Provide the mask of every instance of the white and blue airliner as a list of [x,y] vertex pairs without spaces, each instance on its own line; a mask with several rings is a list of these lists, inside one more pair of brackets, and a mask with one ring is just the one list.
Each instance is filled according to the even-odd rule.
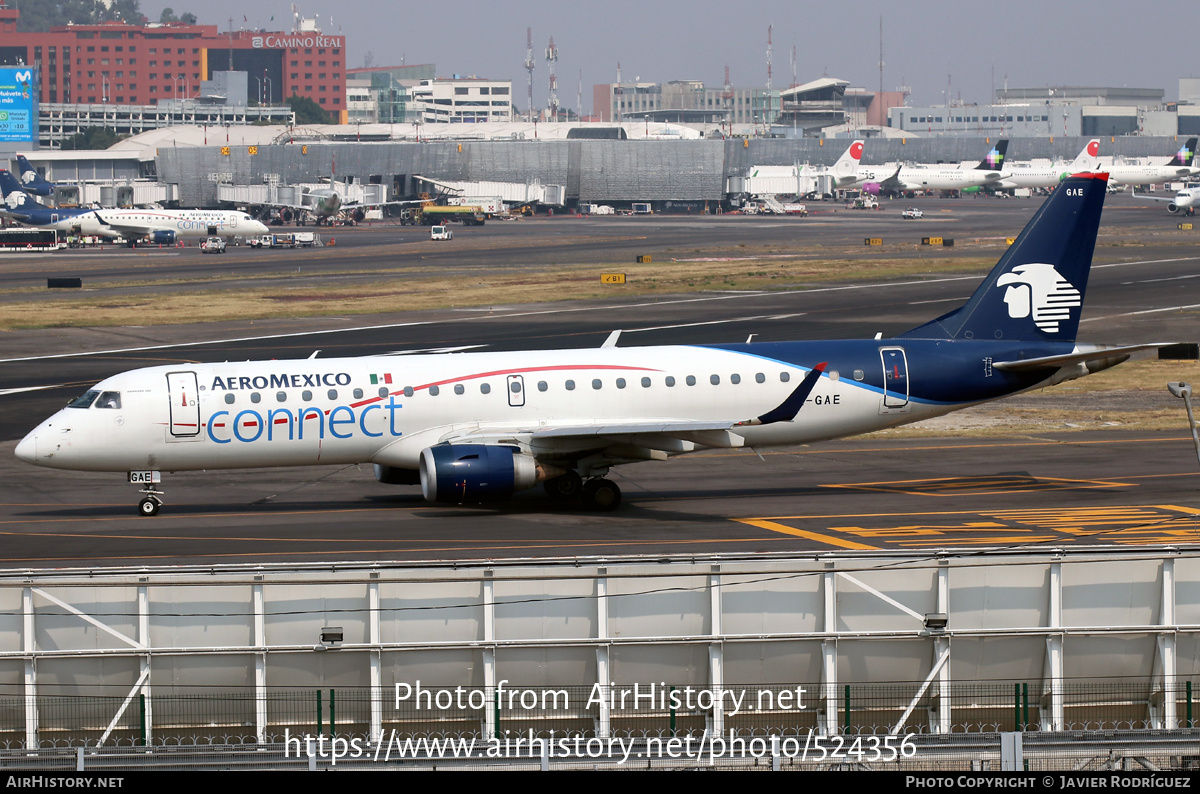
[[918,421],[1103,370],[1152,345],[1106,346],[1075,343],[1106,189],[1106,174],[1086,174],[1065,179],[962,307],[891,339],[633,347],[183,364],[137,369],[102,380],[31,431],[15,448],[18,458],[40,466],[70,470],[121,472],[144,487],[139,512],[154,516],[162,505],[161,471],[371,463],[379,481],[420,486],[427,500],[469,504],[500,499],[542,483],[551,500],[576,500],[593,509],[614,509],[622,493],[606,475],[614,465],[664,459],[698,450],[811,443]]

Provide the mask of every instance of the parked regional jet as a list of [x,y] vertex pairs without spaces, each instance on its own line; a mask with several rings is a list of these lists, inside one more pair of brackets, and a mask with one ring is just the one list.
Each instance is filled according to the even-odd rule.
[[1184,189],[1178,191],[1173,198],[1159,197],[1140,194],[1135,194],[1133,198],[1148,200],[1169,202],[1167,209],[1172,214],[1181,213],[1187,216],[1194,216],[1197,204],[1200,204],[1200,183],[1191,182],[1187,184]]
[[895,173],[878,183],[878,187],[873,190],[868,186],[868,192],[897,193],[921,190],[959,190],[987,185],[1001,178],[1008,140],[999,140],[975,167],[929,165],[897,166]]
[[542,483],[553,500],[581,499],[592,509],[614,509],[622,497],[617,485],[603,476],[614,466],[706,449],[810,443],[904,424],[1106,369],[1153,345],[1114,347],[1075,344],[1106,187],[1105,174],[1072,176],[1046,201],[964,306],[892,339],[731,344],[589,349],[180,364],[133,370],[103,380],[36,427],[16,447],[17,458],[36,465],[67,470],[128,472],[129,481],[146,485],[138,511],[153,516],[161,508],[160,471],[371,463],[383,483],[419,485],[429,501],[467,504],[501,498]]
[[1178,151],[1166,164],[1156,165],[1127,165],[1116,163],[1104,167],[1110,175],[1110,181],[1114,184],[1143,185],[1185,179],[1198,173],[1193,166],[1198,138],[1194,137],[1188,139]]
[[999,180],[988,184],[989,189],[999,189],[1052,187],[1074,174],[1097,171],[1099,164],[1098,156],[1100,143],[1100,139],[1092,139],[1071,163],[1057,162],[1046,165],[1033,165],[1029,163],[1009,163]]
[[21,187],[28,193],[41,196],[50,196],[54,194],[55,184],[48,181],[38,173],[23,155],[17,155],[16,159]]
[[65,234],[75,234],[125,240],[131,248],[143,240],[159,244],[173,244],[178,239],[242,235],[251,237],[269,233],[268,227],[243,212],[218,210],[112,209],[60,209],[46,207],[27,194],[9,171],[0,169],[0,191],[4,196],[3,214],[24,225],[41,228],[53,228]]

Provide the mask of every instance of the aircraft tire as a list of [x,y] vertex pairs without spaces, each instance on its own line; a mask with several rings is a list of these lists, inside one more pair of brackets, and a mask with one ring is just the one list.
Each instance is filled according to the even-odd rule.
[[579,474],[573,471],[569,471],[565,474],[546,480],[542,486],[552,502],[561,503],[571,502],[579,499],[582,490],[583,484]]
[[611,511],[617,509],[621,503],[622,497],[620,489],[614,482],[601,478],[597,478],[588,481],[583,487],[583,503],[589,509],[599,511]]
[[140,501],[138,507],[140,515],[148,517],[156,516],[161,508],[161,502],[150,497],[146,497]]

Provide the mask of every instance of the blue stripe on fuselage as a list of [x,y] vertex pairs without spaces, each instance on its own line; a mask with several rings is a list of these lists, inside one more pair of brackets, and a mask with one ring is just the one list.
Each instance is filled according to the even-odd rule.
[[[827,360],[826,378],[830,371],[839,371],[839,382],[884,394],[884,374],[880,351],[891,348],[903,349],[907,363],[910,401],[934,405],[958,405],[990,400],[1034,387],[1052,375],[1057,367],[1039,371],[1009,372],[991,369],[990,363],[1065,354],[1074,350],[1074,343],[1046,344],[996,341],[881,339],[822,341],[745,343],[718,345],[699,345],[694,347],[726,351],[807,370]],[[864,373],[861,381],[852,378],[857,369]]]

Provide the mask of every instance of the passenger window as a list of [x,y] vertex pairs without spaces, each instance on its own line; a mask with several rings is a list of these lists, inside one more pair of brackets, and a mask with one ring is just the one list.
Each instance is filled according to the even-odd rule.
[[74,408],[89,408],[99,394],[99,391],[94,390],[90,390],[68,403],[67,407]]
[[482,394],[486,394],[490,393],[490,384],[486,383],[482,383],[480,386],[480,390]]
[[96,403],[96,408],[107,409],[121,409],[121,398],[119,392],[103,392],[98,399]]
[[463,384],[455,384],[454,389],[455,394],[462,395],[465,391]]
[[593,379],[592,384],[592,388],[595,390],[600,390],[602,387],[602,381],[599,379]]
[[309,390],[304,390],[302,393],[302,400],[307,402],[312,400],[312,392]]
[[403,390],[404,397],[412,397],[414,393],[414,389],[410,386],[406,386]]
[[510,385],[510,390],[513,394],[517,394],[521,392],[521,385],[520,381],[513,380]]
[[790,373],[785,371],[780,373],[779,377],[781,382],[785,383],[789,382],[790,378]]
[[830,381],[837,382],[840,378],[840,373],[836,370],[832,370],[826,373]]
[[740,383],[741,377],[740,379],[740,374],[731,374],[730,378],[730,382],[735,385]]
[[380,387],[378,390],[378,396],[381,398],[387,397],[389,393],[387,387]]
[[617,378],[616,381],[616,387],[619,389],[624,389],[626,386],[626,381],[622,378]]
[[357,388],[353,390],[353,395],[354,399],[362,399],[364,395],[362,388]]
[[235,395],[232,393],[226,393],[224,397],[225,403],[232,405],[235,401]]
[[334,401],[338,400],[338,394],[337,390],[332,389],[327,392],[327,396],[329,400]]
[[440,393],[440,388],[436,385],[431,385],[428,391],[431,396],[438,396]]
[[865,377],[863,370],[857,369],[853,371],[853,377],[855,381],[862,381]]
[[543,381],[538,381],[537,387],[540,392],[544,392],[548,390],[548,386],[547,382]]
[[277,402],[281,403],[286,402],[287,396],[285,392],[279,391],[276,395]]
[[642,377],[641,380],[641,384],[643,388],[649,388],[651,385],[651,379],[648,377]]
[[720,376],[716,374],[710,375],[710,383],[713,385],[720,385]]
[[665,379],[665,385],[668,387],[674,387],[676,382],[674,376],[667,376]]
[[686,382],[688,386],[694,386],[696,383],[696,379],[693,375],[686,376]]
[[261,394],[255,392],[250,395],[251,402],[256,404],[261,402]]
[[765,382],[765,377],[764,373],[756,373],[755,378],[756,382],[760,384]]
[[565,383],[565,389],[569,391],[575,389],[575,382],[572,380],[567,380]]

